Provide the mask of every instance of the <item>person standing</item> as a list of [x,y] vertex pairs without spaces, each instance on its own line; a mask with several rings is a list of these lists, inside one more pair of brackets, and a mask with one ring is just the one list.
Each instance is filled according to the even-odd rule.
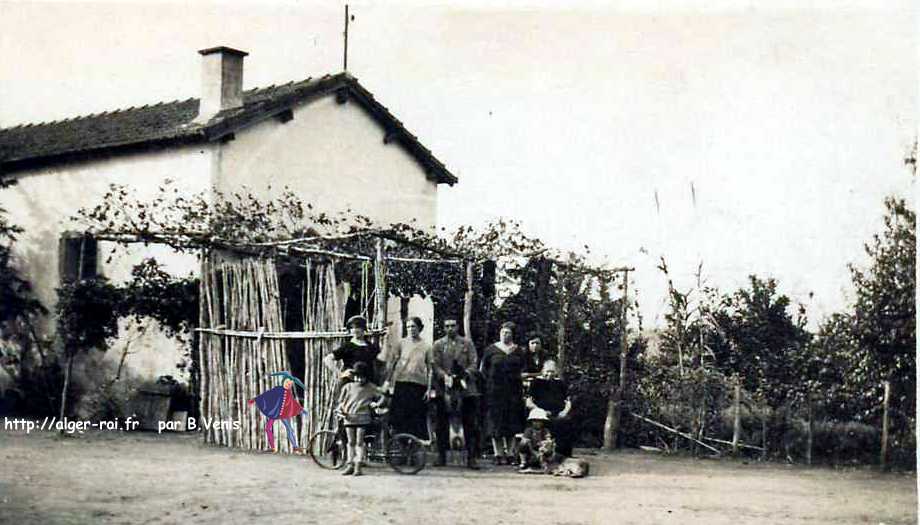
[[385,391],[392,387],[392,396],[390,408],[390,420],[394,433],[409,433],[423,440],[428,440],[427,403],[431,387],[432,347],[419,336],[424,327],[420,317],[410,317],[407,323],[408,336],[401,340],[392,359],[387,381],[384,385]]
[[363,362],[357,362],[353,368],[351,380],[342,387],[337,411],[342,417],[347,439],[346,458],[347,467],[342,474],[358,476],[362,475],[362,468],[365,457],[365,433],[367,428],[372,422],[372,410],[377,406],[378,388],[368,381],[368,366]]
[[524,372],[526,374],[531,374],[535,377],[541,373],[544,360],[544,352],[542,338],[539,334],[534,333],[530,335],[528,342],[526,366]]
[[[478,456],[480,452],[479,419],[479,401],[480,393],[478,387],[477,353],[471,340],[458,334],[458,321],[454,318],[445,318],[444,323],[445,336],[434,342],[432,351],[433,355],[433,383],[436,393],[436,429],[438,456],[435,466],[444,466],[446,462],[446,453],[449,448],[449,408],[446,403],[446,393],[449,388],[453,392],[458,392],[461,397],[461,415],[467,453],[467,468],[478,470]],[[464,376],[465,388],[461,389],[453,382],[456,374]]]
[[485,375],[486,387],[487,421],[488,433],[491,437],[496,465],[506,464],[511,466],[516,460],[515,435],[524,430],[524,408],[521,373],[526,365],[526,357],[523,352],[513,341],[515,324],[511,322],[504,322],[501,327],[499,341],[485,348],[479,370]]
[[[326,367],[338,373],[341,383],[347,382],[351,380],[354,367],[357,363],[362,362],[367,366],[366,377],[372,383],[379,384],[375,379],[376,362],[381,359],[380,348],[375,344],[366,340],[365,335],[367,327],[367,319],[359,314],[348,319],[347,325],[351,331],[351,338],[334,351],[324,357],[324,363]],[[341,362],[341,369],[336,367],[336,361]]]

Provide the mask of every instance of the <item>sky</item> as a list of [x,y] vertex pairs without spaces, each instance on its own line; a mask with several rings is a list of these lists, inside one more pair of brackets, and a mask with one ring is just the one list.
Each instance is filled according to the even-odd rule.
[[[480,225],[499,217],[519,220],[526,231],[563,250],[589,245],[595,262],[636,267],[632,283],[647,327],[661,324],[668,284],[656,265],[664,257],[680,290],[693,286],[701,262],[703,281],[728,293],[744,285],[749,274],[776,278],[781,292],[806,305],[813,324],[852,300],[847,262],[867,263],[862,247],[881,226],[885,195],[911,196],[915,185],[902,161],[917,133],[918,100],[916,15],[912,2],[676,1],[427,2],[405,0],[348,2],[355,17],[349,36],[349,70],[405,123],[461,181],[454,187],[441,186],[438,215],[441,226]],[[0,2],[0,126],[56,119],[198,95],[199,49],[222,44],[246,50],[245,89],[341,71],[344,2],[263,1],[211,2]]]

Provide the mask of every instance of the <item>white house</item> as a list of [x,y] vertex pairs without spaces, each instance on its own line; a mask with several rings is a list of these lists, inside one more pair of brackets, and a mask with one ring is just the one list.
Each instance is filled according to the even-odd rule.
[[[244,52],[224,46],[199,51],[202,63],[202,88],[199,98],[159,103],[51,122],[0,129],[0,178],[16,180],[13,186],[0,191],[0,206],[8,210],[11,221],[25,229],[16,247],[27,277],[32,281],[39,299],[51,310],[59,283],[69,277],[99,273],[117,283],[126,280],[133,265],[151,254],[179,275],[198,271],[197,261],[162,248],[133,248],[106,261],[109,249],[103,244],[67,241],[74,226],[69,220],[79,208],[98,205],[112,182],[132,187],[141,199],[150,199],[167,180],[186,193],[210,192],[212,187],[224,193],[245,189],[267,200],[287,186],[316,209],[332,212],[351,209],[381,223],[416,221],[418,226],[435,228],[438,188],[458,182],[455,176],[382,104],[351,75],[342,73],[243,91]],[[126,366],[138,376],[175,375],[181,349],[153,328],[134,341]],[[430,321],[433,316],[431,303],[413,299],[410,312]],[[54,328],[52,319],[43,328],[47,334]],[[398,301],[388,311],[399,316]],[[116,352],[105,359],[116,359]]]

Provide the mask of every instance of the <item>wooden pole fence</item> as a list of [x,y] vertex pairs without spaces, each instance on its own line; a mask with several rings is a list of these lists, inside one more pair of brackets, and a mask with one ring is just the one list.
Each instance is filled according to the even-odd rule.
[[733,446],[733,450],[737,448],[743,448],[761,451],[762,447],[757,446],[745,444],[740,442],[729,441],[703,436],[702,439],[713,442],[729,445]]
[[737,456],[739,446],[741,427],[741,384],[740,379],[736,377],[734,388],[733,424],[733,435],[731,443],[732,447],[732,454]]
[[[206,334],[229,337],[255,339],[347,339],[351,337],[350,333],[346,331],[336,331],[294,332],[281,332],[233,330],[218,328],[196,328],[195,331]],[[365,332],[370,336],[377,336],[385,334],[386,330],[374,329],[370,329]]]
[[882,469],[887,469],[887,459],[889,435],[889,412],[890,390],[890,382],[886,380],[883,384],[884,389],[883,402],[882,406],[883,410],[880,455],[880,465]]
[[678,435],[696,443],[705,448],[712,451],[716,454],[721,456],[722,452],[714,447],[711,446],[689,434],[680,431],[658,422],[632,412],[630,412],[630,415],[648,423]]

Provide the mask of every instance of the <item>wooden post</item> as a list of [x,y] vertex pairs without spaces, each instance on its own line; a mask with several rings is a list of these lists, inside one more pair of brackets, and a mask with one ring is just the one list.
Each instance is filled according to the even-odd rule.
[[[65,427],[64,422],[68,392],[72,371],[74,358],[77,351],[77,348],[68,348],[68,344],[64,342],[64,351],[67,358],[67,365],[65,369],[59,414],[59,418],[62,423],[60,433],[62,437],[65,433]],[[80,243],[77,268],[76,282],[79,283],[83,277],[84,257],[86,234],[80,237]]]
[[888,445],[889,423],[889,411],[890,389],[890,382],[886,380],[883,384],[884,388],[883,405],[882,432],[881,439],[880,462],[881,469],[887,468],[887,453]]
[[[628,351],[628,322],[627,318],[629,306],[628,291],[628,276],[629,270],[623,270],[624,287],[623,298],[621,332],[621,346],[618,391],[618,406],[619,410],[617,416],[618,424],[620,419],[623,399],[625,392],[627,375]],[[614,436],[614,446],[617,447],[618,434]]]
[[683,377],[684,373],[683,364],[683,349],[682,351],[683,343],[683,329],[681,328],[680,332],[676,341],[678,353],[679,377]]
[[762,425],[762,449],[761,460],[765,460],[767,456],[767,417],[766,408],[764,408],[761,421]]
[[[388,293],[386,281],[386,267],[384,239],[379,236],[376,240],[376,251],[374,265],[375,311],[374,325],[380,330],[387,330],[388,326],[387,313]],[[379,348],[380,348],[384,363],[388,363],[391,357],[391,353],[389,347],[389,335],[388,331],[384,331],[380,336],[377,342]],[[389,379],[386,375],[385,371],[383,376],[378,372],[376,380],[383,381]]]
[[556,337],[557,355],[557,371],[564,377],[564,372],[566,368],[566,363],[567,357],[565,331],[566,316],[567,302],[565,288],[564,284],[560,283],[561,292],[558,295],[557,329]]
[[808,419],[806,423],[806,464],[811,466],[812,462],[813,442],[813,409],[811,389],[809,388],[806,394],[806,411]]
[[67,402],[67,397],[73,365],[74,353],[65,347],[65,351],[67,355],[67,363],[65,369],[59,415],[59,420],[61,421],[61,425],[59,433],[62,437],[65,433],[65,424],[64,426],[66,404]]
[[[210,345],[212,335],[197,332],[198,372],[199,377],[198,412],[198,418],[196,422],[203,422],[208,415],[206,404],[208,400],[208,392],[209,372],[206,345]],[[209,309],[208,292],[209,280],[208,273],[210,269],[208,262],[210,255],[208,250],[202,250],[200,254],[199,295],[199,320],[198,327],[203,328],[212,328],[213,326],[209,317]],[[202,439],[207,443],[207,433],[202,433]]]
[[466,290],[464,300],[463,325],[465,337],[471,341],[473,340],[472,335],[472,330],[471,326],[472,320],[473,298],[473,261],[468,261],[466,265]]
[[348,67],[347,65],[348,51],[348,37],[349,15],[349,7],[347,3],[345,6],[345,15],[344,34],[343,61],[343,71],[347,71]]
[[384,240],[378,237],[376,240],[376,256],[374,261],[375,291],[376,304],[374,321],[377,329],[384,329],[387,325],[387,303],[388,295],[385,274],[385,259]]
[[619,379],[616,389],[611,392],[611,398],[608,404],[608,409],[604,429],[604,448],[610,450],[619,447],[618,438],[621,420],[623,398],[625,393],[626,373],[628,350],[627,326],[628,300],[628,274],[631,269],[623,269],[624,288],[621,309],[621,343]]
[[741,384],[740,379],[736,375],[734,389],[733,423],[732,451],[732,455],[736,456],[738,452],[738,445],[740,440],[741,422]]

